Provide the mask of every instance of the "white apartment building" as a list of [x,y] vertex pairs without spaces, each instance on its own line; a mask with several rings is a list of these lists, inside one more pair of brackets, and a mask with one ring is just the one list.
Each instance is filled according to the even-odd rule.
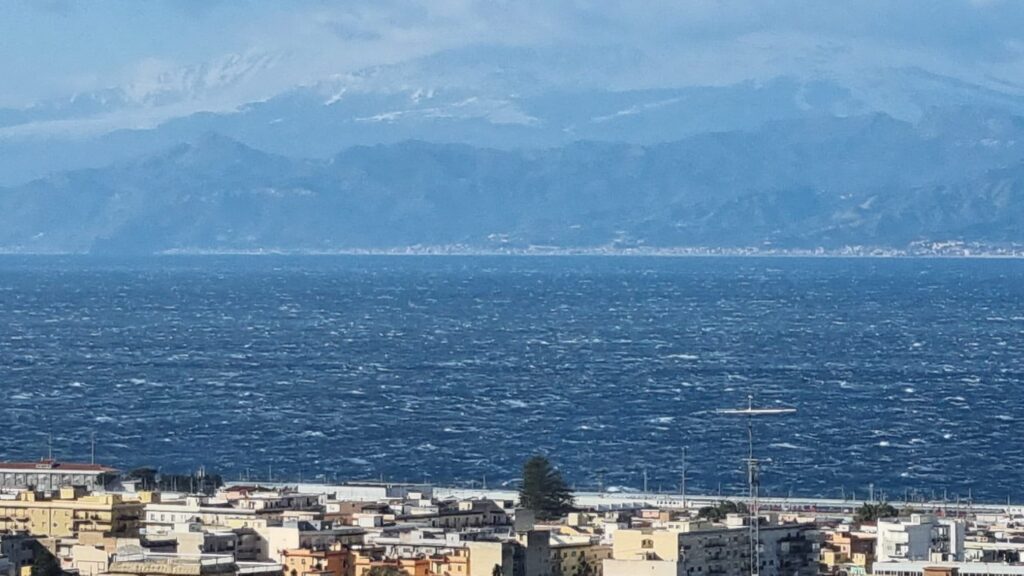
[[880,520],[877,525],[876,562],[926,561],[960,561],[964,560],[965,534],[965,526],[962,521],[947,519],[939,519],[927,514],[912,514],[909,520],[902,519]]

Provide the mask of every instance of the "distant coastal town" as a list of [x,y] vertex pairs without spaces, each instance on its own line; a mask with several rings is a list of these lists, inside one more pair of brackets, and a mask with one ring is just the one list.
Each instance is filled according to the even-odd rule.
[[679,494],[571,492],[555,466],[541,455],[527,460],[517,490],[447,488],[425,484],[377,482],[338,482],[330,485],[243,481],[232,483],[204,470],[188,475],[168,475],[149,468],[125,471],[94,463],[83,464],[44,459],[32,462],[0,462],[0,576],[595,576],[999,576],[1024,575],[1024,505],[968,502],[884,502],[869,494],[865,500],[764,498],[730,498],[685,494],[685,473]]
[[710,257],[714,256],[733,257],[850,257],[873,258],[1024,258],[1024,245],[1012,244],[999,245],[954,240],[950,241],[918,241],[903,247],[860,245],[848,245],[837,247],[796,248],[770,245],[737,247],[677,246],[653,246],[628,242],[589,247],[571,247],[540,245],[497,244],[486,246],[466,244],[416,245],[389,248],[357,248],[320,251],[266,248],[250,250],[195,248],[180,248],[161,252],[162,255],[394,255],[507,256],[615,256]]

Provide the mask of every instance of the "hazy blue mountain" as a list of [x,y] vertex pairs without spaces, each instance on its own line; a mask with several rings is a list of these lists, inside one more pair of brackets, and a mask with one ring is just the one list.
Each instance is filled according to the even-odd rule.
[[[292,90],[270,99],[227,112],[193,114],[144,129],[103,131],[99,134],[62,133],[0,138],[0,184],[17,184],[55,171],[100,166],[128,159],[140,153],[154,152],[210,132],[218,132],[262,150],[289,156],[326,158],[348,146],[396,143],[410,139],[500,148],[561,146],[579,140],[617,141],[644,144],[671,141],[704,132],[755,128],[767,121],[821,116],[861,109],[836,85],[783,78],[766,84],[745,83],[733,86],[613,92],[601,89],[555,90],[513,95],[491,86],[485,89],[473,87],[377,89],[348,89],[344,83],[328,82]],[[83,96],[69,102],[49,103],[27,111],[0,111],[0,121],[16,129],[81,126],[88,131],[91,115],[115,107],[124,99],[113,95]]]
[[769,122],[756,129],[700,134],[672,142],[648,145],[587,141],[555,147],[505,149],[411,141],[348,148],[330,158],[300,159],[260,151],[215,133],[106,168],[66,172],[0,191],[0,248],[36,252],[157,252],[171,250],[325,250],[455,244],[479,247],[725,246],[836,247],[851,244],[901,247],[917,240],[1024,241],[1024,121],[1010,114],[973,109],[938,110],[912,123],[877,114],[844,118],[815,118]]
[[[189,90],[183,93],[134,95],[115,89],[40,104],[24,110],[0,110],[0,185],[13,185],[65,170],[100,167],[159,151],[210,132],[223,134],[260,150],[295,157],[327,158],[345,147],[418,140],[504,149],[561,147],[582,140],[652,145],[712,132],[755,130],[771,122],[851,117],[878,113],[914,123],[932,110],[966,106],[1007,114],[1024,114],[1024,99],[1011,91],[1003,92],[914,69],[887,69],[860,83],[824,77],[779,77],[766,81],[750,80],[729,85],[651,89],[611,90],[590,77],[574,80],[572,55],[555,67],[567,76],[557,82],[542,64],[552,64],[550,53],[533,67],[529,62],[542,57],[518,52],[504,56],[517,66],[504,66],[500,51],[483,63],[473,56],[456,52],[290,89],[267,99],[224,110],[181,114],[173,112],[207,90],[201,83],[185,82]],[[631,55],[612,52],[608,59],[620,67],[629,65]],[[138,127],[124,130],[126,116]],[[242,66],[243,71],[264,64],[260,61]]]

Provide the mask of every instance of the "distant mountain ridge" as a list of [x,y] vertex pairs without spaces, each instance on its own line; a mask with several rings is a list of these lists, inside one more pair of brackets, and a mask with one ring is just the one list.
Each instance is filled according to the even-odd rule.
[[[875,69],[870,75],[838,78],[829,74],[785,75],[722,84],[616,89],[607,81],[636,62],[634,52],[610,50],[600,70],[585,66],[577,55],[497,50],[483,62],[477,50],[442,53],[414,62],[374,68],[289,88],[268,98],[229,106],[216,97],[221,82],[228,88],[256,71],[272,69],[275,59],[262,54],[231,58],[180,71],[155,87],[120,87],[37,104],[25,109],[0,109],[0,186],[20,184],[55,172],[107,166],[217,132],[261,150],[292,157],[328,158],[344,147],[422,140],[504,149],[562,147],[580,140],[652,145],[712,132],[756,130],[769,123],[882,114],[915,123],[930,110],[964,106],[1024,115],[1024,94],[1014,87],[981,85],[911,67]],[[213,108],[189,112],[200,100]]]
[[504,149],[413,141],[349,148],[327,159],[299,159],[267,153],[213,133],[156,153],[101,168],[65,172],[15,187],[0,188],[0,250],[31,253],[154,253],[170,251],[323,251],[455,244],[486,250],[542,245],[569,248],[620,247],[772,247],[784,249],[834,248],[849,245],[902,247],[916,241],[1024,242],[1024,120],[1012,114],[974,109],[945,109],[911,123],[880,114],[780,120],[749,130],[700,134],[665,144],[643,145],[592,141],[539,149]]

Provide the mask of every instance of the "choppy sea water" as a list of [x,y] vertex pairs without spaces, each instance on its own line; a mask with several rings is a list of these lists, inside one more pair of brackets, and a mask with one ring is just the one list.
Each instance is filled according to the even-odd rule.
[[184,473],[201,465],[232,478],[316,479],[353,478],[497,484],[515,479],[520,462],[535,452],[547,453],[577,487],[641,488],[644,469],[651,489],[678,490],[681,447],[687,446],[690,491],[738,493],[744,481],[745,424],[713,411],[745,404],[749,393],[758,405],[796,407],[798,414],[762,420],[757,427],[757,455],[772,459],[762,478],[769,495],[865,495],[869,482],[895,500],[914,493],[959,495],[991,500],[1024,499],[1024,262],[999,260],[890,260],[689,258],[495,258],[479,257],[167,258],[146,261],[2,257],[0,261],[0,459],[34,459],[44,455],[49,430],[59,459],[88,459],[90,434],[96,433],[99,459],[125,469],[144,464]]

